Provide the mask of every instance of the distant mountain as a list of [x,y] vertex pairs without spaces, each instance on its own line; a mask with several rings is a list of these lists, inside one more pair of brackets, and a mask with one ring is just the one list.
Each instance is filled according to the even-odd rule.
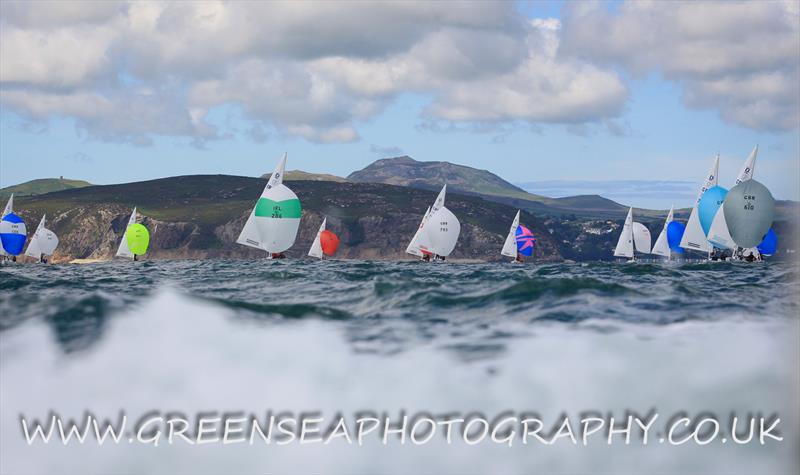
[[392,184],[425,189],[438,190],[446,182],[449,190],[459,191],[474,194],[499,196],[536,201],[550,202],[547,198],[529,193],[488,171],[446,162],[419,162],[408,156],[403,156],[378,160],[363,169],[352,173],[347,177],[348,181]]
[[32,180],[21,184],[10,186],[0,189],[0,200],[6,200],[12,193],[19,197],[24,196],[44,194],[55,191],[91,186],[91,184],[85,181],[68,179],[62,178],[49,178]]
[[[307,172],[300,170],[290,170],[285,173],[284,179],[287,181],[323,181],[344,182],[348,181],[344,178],[330,174],[314,173]],[[262,179],[268,179],[270,178],[272,171],[261,176]]]
[[[406,156],[378,160],[365,168],[349,175],[348,180],[356,182],[369,182],[393,184],[433,190],[437,190],[446,182],[448,189],[465,194],[478,195],[488,200],[501,203],[533,213],[554,216],[573,215],[587,217],[614,218],[624,217],[627,208],[611,200],[595,195],[574,196],[562,198],[550,198],[528,192],[488,171],[446,162],[420,162]],[[652,211],[643,213],[649,216],[666,215],[666,211]]]

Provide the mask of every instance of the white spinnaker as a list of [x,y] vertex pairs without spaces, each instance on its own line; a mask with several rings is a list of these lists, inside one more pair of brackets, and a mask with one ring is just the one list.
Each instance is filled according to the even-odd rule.
[[670,210],[668,214],[663,227],[652,249],[652,254],[659,255],[669,258],[671,257],[671,252],[668,241],[667,230],[669,223],[673,221],[674,209],[674,205]]
[[[2,214],[1,216],[0,214],[0,219],[13,212],[13,193],[12,193],[6,205]],[[2,245],[2,242],[0,242],[0,255],[5,255],[7,254],[4,249]]]
[[321,246],[321,240],[320,242],[321,233],[325,230],[326,226],[326,218],[324,218],[322,223],[314,240],[308,254],[309,256],[318,258],[323,259],[323,252]]
[[614,251],[614,256],[619,257],[625,257],[632,258],[634,254],[633,239],[632,226],[633,222],[632,213],[632,208],[630,208],[625,220],[625,222],[617,244]]
[[652,243],[650,231],[646,226],[638,222],[633,222],[632,229],[635,247],[635,250],[642,253],[651,253],[651,243]]
[[693,207],[679,246],[686,249],[709,252],[713,249],[709,242],[699,220],[698,205],[704,193],[709,189],[718,185],[719,154],[714,160],[711,168],[699,192]]
[[127,231],[130,226],[136,223],[137,213],[136,207],[134,207],[128,222],[116,255],[118,257],[133,258],[134,256],[130,250],[127,243]]
[[[279,253],[288,249],[294,244],[300,224],[300,218],[281,218],[263,217],[255,216],[255,222],[258,228],[261,241],[262,248],[268,252],[273,253]],[[298,200],[296,194],[290,189],[284,185],[280,184],[264,192],[261,197],[277,202],[294,200]]]
[[39,247],[41,254],[46,255],[52,255],[57,247],[59,242],[57,237],[55,233],[49,229],[43,228],[40,236],[39,243]]
[[506,239],[503,247],[501,251],[501,255],[516,258],[517,254],[516,232],[519,225],[520,215],[520,211],[518,210],[512,224]]
[[[248,246],[264,250],[270,253],[280,253],[291,247],[295,241],[300,222],[300,217],[281,217],[257,216],[258,200],[250,214],[236,242]],[[259,199],[265,199],[277,202],[299,200],[292,190],[282,184],[288,154],[284,154],[270,178]]]
[[44,228],[45,223],[46,215],[43,215],[32,237],[24,254],[29,257],[40,258],[42,253],[40,249],[40,244],[41,232]]
[[[724,249],[736,249],[737,246],[730,234],[724,214],[724,202],[719,208],[715,215],[707,237],[708,241],[717,247]],[[737,185],[753,178],[755,163],[758,151],[758,145],[756,145],[741,167],[735,183]]]
[[419,248],[419,244],[420,238],[422,234],[422,230],[429,216],[430,216],[431,209],[430,205],[423,216],[419,226],[415,234],[409,244],[406,250],[406,253],[421,257],[424,255]]
[[440,256],[448,256],[453,250],[457,242],[460,232],[460,223],[454,214],[447,207],[443,207],[430,216],[423,229],[428,239],[430,244],[426,246],[428,251]]

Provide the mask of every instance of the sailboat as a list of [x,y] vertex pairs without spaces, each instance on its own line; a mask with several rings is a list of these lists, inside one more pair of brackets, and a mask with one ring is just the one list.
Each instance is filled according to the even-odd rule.
[[674,211],[674,206],[671,207],[666,219],[663,227],[652,249],[652,254],[663,256],[671,260],[671,252],[668,240],[667,231],[669,224],[673,221]]
[[134,206],[118,249],[116,253],[116,257],[122,257],[137,260],[137,256],[145,254],[149,245],[149,233],[146,227],[141,224],[136,223],[137,217],[137,208]]
[[504,243],[503,247],[501,251],[501,255],[514,258],[512,262],[517,260],[518,254],[516,238],[516,232],[519,226],[520,215],[520,211],[518,210],[512,223],[508,234]]
[[422,254],[424,259],[444,260],[453,250],[457,242],[460,232],[460,223],[454,214],[445,207],[446,183],[424,219],[421,227],[415,235],[409,247],[413,244],[418,251]]
[[708,190],[718,185],[719,154],[714,160],[711,168],[699,192],[696,200],[693,206],[682,238],[681,239],[679,246],[684,249],[699,251],[710,254],[712,250],[712,245],[708,242],[706,234],[702,228],[699,217],[698,206],[704,193]]
[[54,232],[45,228],[46,216],[44,214],[25,252],[26,256],[35,258],[40,262],[47,262],[47,257],[52,255],[58,244],[58,239]]
[[[735,251],[737,246],[730,234],[726,220],[726,215],[723,203],[716,212],[707,236],[708,241],[715,246],[721,249],[727,249]],[[753,178],[755,162],[758,151],[758,145],[756,145],[742,166],[736,180],[736,186]]]
[[775,201],[769,190],[762,184],[754,179],[749,179],[734,186],[725,198],[725,221],[728,231],[736,247],[733,255],[734,259],[759,260],[758,252],[755,248],[761,243],[769,232],[775,213]]
[[614,257],[627,257],[630,262],[635,260],[635,250],[644,253],[651,253],[651,239],[649,230],[643,224],[633,221],[632,206],[626,217],[623,228],[614,251]]
[[298,231],[302,208],[299,200],[293,191],[283,184],[283,179],[287,157],[285,153],[270,178],[259,199],[250,214],[236,242],[240,244],[266,251],[269,258],[284,258],[283,253],[294,244]]
[[308,254],[309,256],[323,259],[325,255],[333,256],[338,248],[339,244],[339,239],[334,233],[326,229],[326,224],[327,218],[324,218],[322,223],[314,240]]
[[13,194],[9,200],[4,210],[2,218],[0,218],[0,245],[5,259],[10,257],[11,260],[16,261],[16,257],[22,252],[27,237],[25,224],[21,218],[13,212]]

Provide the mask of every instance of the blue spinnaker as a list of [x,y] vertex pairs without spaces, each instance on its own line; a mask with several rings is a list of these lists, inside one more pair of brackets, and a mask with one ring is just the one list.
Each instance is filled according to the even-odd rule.
[[719,186],[714,186],[705,192],[702,196],[698,205],[698,215],[701,226],[705,234],[708,235],[711,225],[718,210],[726,198],[728,190]]
[[683,253],[684,251],[680,244],[682,238],[685,231],[685,225],[677,221],[671,221],[667,227],[667,239],[669,247],[672,252],[679,253]]
[[516,230],[515,237],[516,237],[517,249],[519,254],[525,256],[531,256],[535,246],[535,238],[530,229],[522,225],[519,225]]
[[2,242],[3,248],[7,254],[14,256],[21,254],[26,240],[26,231],[25,224],[19,216],[13,213],[9,213],[0,220],[0,242]]
[[771,227],[762,241],[757,247],[760,253],[767,256],[772,255],[776,252],[778,242],[777,235]]

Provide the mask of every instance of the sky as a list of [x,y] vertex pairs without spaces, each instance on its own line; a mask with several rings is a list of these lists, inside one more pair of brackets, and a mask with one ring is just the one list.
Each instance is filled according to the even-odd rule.
[[407,155],[422,161],[441,160],[487,169],[514,183],[568,182],[585,191],[611,195],[622,181],[647,181],[650,193],[615,195],[618,201],[636,206],[690,206],[692,191],[669,196],[675,181],[700,185],[716,153],[721,156],[720,185],[729,187],[753,146],[760,146],[755,175],[779,198],[800,200],[800,2],[418,2],[174,2],[3,2],[0,8],[0,187],[38,178],[61,176],[105,184],[187,174],[230,174],[256,176],[271,171],[282,153],[289,152],[288,168],[346,176],[379,158]]

